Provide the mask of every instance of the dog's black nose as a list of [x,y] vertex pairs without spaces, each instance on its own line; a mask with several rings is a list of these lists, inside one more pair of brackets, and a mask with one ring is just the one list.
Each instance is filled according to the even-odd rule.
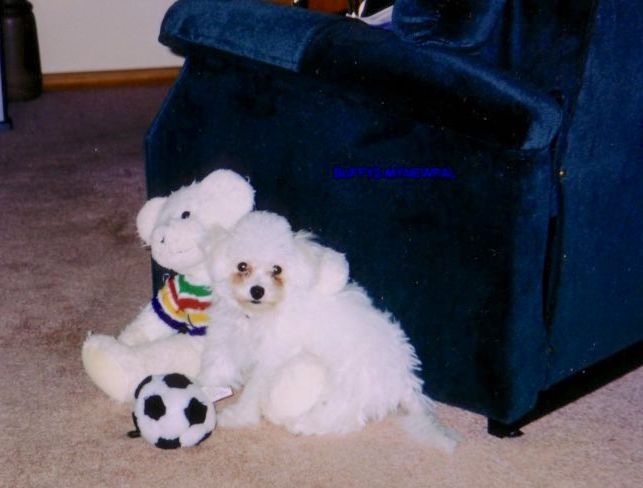
[[252,297],[254,300],[258,300],[262,298],[264,296],[265,292],[264,288],[260,286],[256,285],[250,288],[250,293]]

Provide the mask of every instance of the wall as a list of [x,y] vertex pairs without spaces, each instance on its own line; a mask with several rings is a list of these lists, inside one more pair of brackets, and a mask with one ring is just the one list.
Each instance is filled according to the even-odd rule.
[[134,69],[178,66],[182,65],[182,59],[174,55],[157,41],[161,21],[165,12],[174,0],[30,0],[33,5],[37,24],[43,73],[58,73]]

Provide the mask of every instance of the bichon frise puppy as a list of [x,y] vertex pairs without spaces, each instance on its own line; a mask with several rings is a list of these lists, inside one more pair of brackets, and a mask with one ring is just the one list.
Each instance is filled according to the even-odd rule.
[[[391,316],[376,309],[364,290],[355,284],[349,284],[337,291],[338,273],[326,262],[337,263],[339,254],[312,242],[310,234],[294,233],[284,218],[268,212],[253,212],[242,218],[232,230],[214,246],[210,265],[215,295],[220,298],[210,314],[214,326],[208,332],[199,381],[207,387],[244,387],[237,402],[223,411],[219,418],[219,425],[233,427],[257,424],[262,416],[296,434],[349,433],[363,428],[367,421],[380,419],[400,408],[404,411],[403,425],[412,436],[450,452],[457,442],[455,433],[441,425],[432,412],[432,401],[422,393],[422,381],[417,375],[420,363],[411,344],[399,325]],[[326,287],[322,284],[328,281],[327,274],[336,287]]]

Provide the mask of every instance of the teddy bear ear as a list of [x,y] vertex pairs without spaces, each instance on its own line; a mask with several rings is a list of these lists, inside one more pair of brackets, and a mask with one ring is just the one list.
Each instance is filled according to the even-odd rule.
[[158,197],[148,200],[138,213],[136,221],[137,230],[140,237],[148,246],[151,242],[152,234],[160,213],[167,200],[167,197]]
[[212,215],[216,214],[217,218],[217,223],[227,229],[231,228],[238,220],[253,209],[254,203],[254,190],[247,180],[238,174],[230,170],[223,169],[214,171],[201,181],[198,186],[202,201],[207,202],[209,208],[215,209]]

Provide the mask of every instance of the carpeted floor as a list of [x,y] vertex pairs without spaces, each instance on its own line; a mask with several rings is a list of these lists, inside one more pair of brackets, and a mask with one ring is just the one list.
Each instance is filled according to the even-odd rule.
[[526,427],[524,437],[501,441],[486,435],[484,418],[440,404],[440,416],[463,434],[464,442],[452,456],[414,445],[390,420],[370,425],[364,432],[344,437],[298,438],[269,425],[250,430],[219,430],[197,449],[165,452],[124,436],[131,427],[128,407],[111,403],[85,377],[80,360],[80,346],[88,329],[115,335],[144,305],[150,294],[149,257],[135,235],[134,218],[145,197],[142,144],[144,133],[168,88],[135,88],[46,94],[41,99],[10,107],[16,130],[0,135],[0,268],[4,274],[0,312],[0,487],[9,487],[341,487],[580,487],[643,487],[643,368]]

